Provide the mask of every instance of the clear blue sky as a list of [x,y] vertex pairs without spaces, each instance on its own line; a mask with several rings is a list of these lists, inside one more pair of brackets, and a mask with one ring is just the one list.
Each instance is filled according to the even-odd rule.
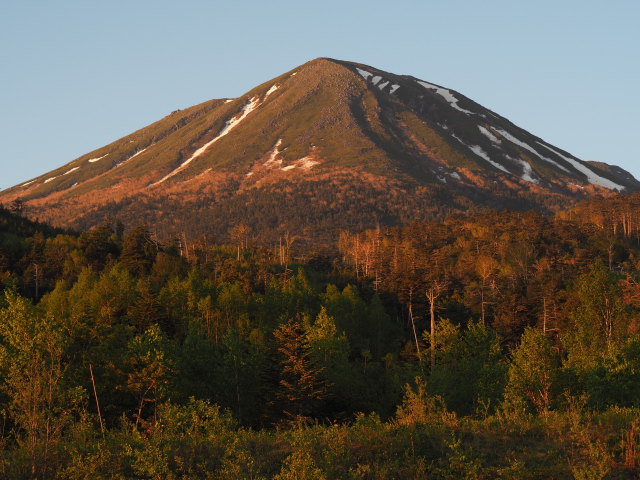
[[163,117],[170,112],[213,98],[236,97],[261,83],[311,59],[322,56],[362,62],[394,73],[411,75],[455,89],[537,135],[581,158],[618,164],[640,178],[640,156],[638,152],[640,64],[640,3],[636,0],[520,0],[321,1],[278,1],[112,0],[103,2],[60,0],[0,0],[0,190],[57,167]]

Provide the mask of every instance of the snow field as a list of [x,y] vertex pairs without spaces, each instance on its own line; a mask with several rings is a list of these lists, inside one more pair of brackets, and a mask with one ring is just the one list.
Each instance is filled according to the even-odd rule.
[[506,173],[511,174],[506,168],[499,163],[492,160],[487,153],[480,146],[476,145],[469,145],[465,143],[462,139],[453,133],[452,132],[451,136],[471,150],[472,152],[486,161],[496,168]]
[[282,139],[278,139],[270,154],[269,158],[265,161],[263,165],[269,168],[273,166],[278,165],[278,166],[282,164],[282,160],[280,159],[275,160],[279,154],[280,153],[279,148],[282,142]]
[[485,160],[493,166],[498,169],[506,173],[510,174],[510,172],[503,166],[499,163],[492,160],[489,156],[480,146],[474,145],[473,146],[467,145],[467,146],[471,151]]
[[[311,156],[306,156],[294,161],[292,164],[282,167],[282,159],[278,159],[277,157],[281,152],[279,149],[283,139],[279,139],[271,151],[268,159],[262,165],[268,168],[278,168],[282,171],[288,171],[296,168],[309,169],[318,164],[318,161],[313,160]],[[254,172],[248,172],[251,174]]]
[[611,190],[623,191],[626,188],[598,175],[583,164],[576,160],[564,155],[552,148],[540,142],[536,142],[540,145],[546,148],[572,165],[577,170],[584,174],[589,182],[589,183],[601,186]]
[[100,157],[94,158],[88,160],[89,163],[94,163],[104,158],[109,155],[108,153]]
[[478,125],[478,127],[481,133],[489,139],[492,143],[497,144],[501,144],[501,140],[497,137],[488,129],[480,125]]
[[461,108],[458,104],[458,99],[447,89],[431,84],[428,82],[418,80],[417,82],[425,88],[428,89],[435,90],[436,93],[442,97],[449,103],[451,107],[468,115],[474,114],[474,112]]
[[279,89],[279,85],[275,84],[266,92],[264,99],[265,101],[267,97]]
[[132,155],[122,162],[118,164],[118,166],[132,159],[146,151],[149,147],[145,147],[145,148],[138,151]]
[[526,143],[518,139],[509,133],[504,130],[499,129],[495,129],[502,137],[514,144],[532,153],[541,159],[555,166],[568,173],[569,173],[568,169],[553,160],[543,156],[539,153],[532,147]]
[[523,168],[523,173],[521,178],[526,181],[535,184],[539,184],[539,180],[534,177],[534,173],[532,168],[530,164],[526,161],[520,158],[516,158],[505,155],[508,159],[516,163],[520,164]]
[[319,162],[312,159],[312,158],[308,156],[300,159],[295,162],[299,168],[308,169],[309,169],[318,164],[319,164]]
[[[361,76],[366,80],[364,81],[369,81],[369,77],[372,77],[370,81],[373,85],[378,87],[382,92],[391,82],[385,79],[381,76],[375,75],[372,73],[362,69],[356,67],[356,69]],[[396,84],[392,84],[388,93],[393,94],[400,86]]]

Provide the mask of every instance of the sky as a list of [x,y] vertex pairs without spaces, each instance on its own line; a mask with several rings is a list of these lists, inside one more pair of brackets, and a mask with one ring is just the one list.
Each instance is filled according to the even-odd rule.
[[0,189],[8,188],[58,167],[164,117],[171,112],[214,98],[234,97],[313,58],[328,57],[359,62],[397,74],[407,74],[454,89],[536,135],[582,159],[601,161],[621,166],[640,179],[640,156],[638,149],[640,98],[640,27],[640,3],[636,0],[493,0],[335,1],[273,0],[269,1],[113,0],[104,2],[64,0],[0,0]]

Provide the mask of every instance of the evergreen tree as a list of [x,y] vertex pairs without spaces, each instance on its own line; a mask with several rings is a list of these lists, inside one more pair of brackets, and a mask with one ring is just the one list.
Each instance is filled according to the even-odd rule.
[[280,372],[279,387],[276,393],[276,407],[284,416],[287,420],[295,423],[308,420],[315,412],[319,402],[326,395],[326,385],[320,377],[322,370],[313,367],[310,358],[309,347],[304,328],[297,321],[291,320],[276,329],[273,333],[276,343],[276,348],[280,355]]
[[146,225],[138,225],[129,233],[124,238],[122,252],[120,258],[120,263],[133,274],[138,276],[149,273],[158,251],[157,245],[151,239],[151,235]]
[[83,233],[80,237],[80,245],[89,266],[97,270],[101,270],[107,264],[118,256],[119,252],[119,246],[114,232],[110,224],[106,223],[94,228],[87,232]]

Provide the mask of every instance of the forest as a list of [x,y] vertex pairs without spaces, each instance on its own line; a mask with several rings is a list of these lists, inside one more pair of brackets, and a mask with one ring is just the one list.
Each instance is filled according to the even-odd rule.
[[342,231],[338,243],[315,250],[292,233],[262,242],[260,232],[238,222],[221,243],[184,234],[161,243],[150,224],[125,229],[119,219],[107,218],[98,226],[83,232],[64,231],[23,218],[18,205],[0,209],[0,478],[23,479],[631,479],[640,475],[640,197],[589,201],[570,211],[550,217],[531,212],[488,212],[358,232]]

